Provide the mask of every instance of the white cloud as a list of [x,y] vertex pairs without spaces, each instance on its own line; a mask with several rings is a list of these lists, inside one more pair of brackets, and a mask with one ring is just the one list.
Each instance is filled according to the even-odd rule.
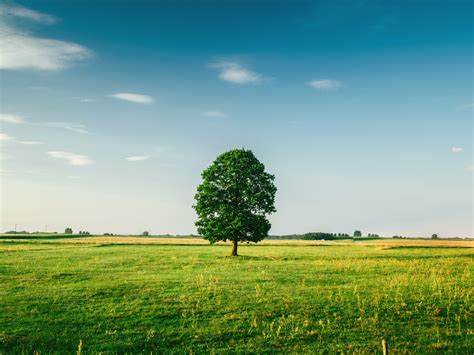
[[0,142],[12,142],[16,141],[15,137],[13,137],[9,135],[4,133],[0,133]]
[[321,80],[315,80],[308,82],[308,85],[313,88],[320,90],[335,90],[339,89],[343,87],[343,83],[339,81],[335,80],[327,79],[323,79]]
[[91,51],[84,47],[76,43],[46,38],[37,37],[28,32],[19,29],[16,25],[12,24],[12,20],[20,18],[29,20],[45,24],[51,24],[55,22],[54,17],[31,10],[20,6],[2,5],[0,8],[0,46],[2,49],[2,54],[0,57],[0,69],[11,70],[26,70],[24,69],[36,70],[57,71],[65,68],[77,61],[85,59],[91,56]]
[[16,143],[26,145],[36,145],[43,144],[43,142],[33,141],[26,141],[18,140],[18,139],[14,137],[4,133],[0,133],[0,144],[3,143]]
[[[54,122],[34,123],[26,121],[23,117],[15,114],[0,113],[0,122],[6,123],[19,124],[27,124],[35,126],[42,126],[55,128],[59,128],[71,131],[77,133],[83,133],[81,134],[89,133],[84,125],[64,122]],[[23,144],[28,144],[27,142]]]
[[221,61],[216,63],[211,64],[210,67],[215,68],[219,70],[219,77],[221,80],[229,82],[235,84],[257,84],[261,83],[264,79],[262,75],[242,67],[239,63],[235,62],[227,61]]
[[451,152],[456,153],[458,153],[463,151],[463,148],[454,146],[451,148]]
[[9,16],[22,18],[41,23],[46,24],[54,24],[58,20],[53,16],[35,11],[16,4],[2,4],[0,7],[0,16]]
[[47,122],[42,125],[49,127],[65,129],[73,132],[78,133],[84,134],[89,133],[83,124],[75,124],[64,122]]
[[109,96],[116,99],[135,103],[144,104],[151,104],[155,101],[153,97],[146,95],[134,93],[117,93],[109,95]]
[[6,123],[19,124],[23,123],[25,122],[23,117],[14,114],[0,113],[0,122]]
[[227,116],[226,114],[218,110],[214,110],[216,111],[207,111],[203,113],[204,116],[216,118],[223,118]]
[[95,99],[85,98],[79,98],[79,102],[84,103],[88,103],[97,101]]
[[25,145],[39,145],[44,144],[43,142],[35,141],[17,141],[17,143]]
[[149,158],[149,156],[130,156],[125,158],[128,161],[133,161],[131,162],[137,161],[141,161],[148,160]]
[[58,151],[50,151],[46,153],[51,157],[57,159],[61,159],[66,160],[68,164],[75,166],[83,166],[92,164],[94,162],[90,158],[86,156],[68,152]]

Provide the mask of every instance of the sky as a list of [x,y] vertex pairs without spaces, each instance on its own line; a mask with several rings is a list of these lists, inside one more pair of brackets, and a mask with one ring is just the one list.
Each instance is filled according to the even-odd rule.
[[66,227],[98,233],[123,233],[182,234],[195,233],[194,195],[203,170],[220,154],[232,148],[249,148],[275,177],[277,212],[270,217],[272,234],[289,234],[316,231],[351,234],[356,229],[389,237],[396,235],[410,236],[473,237],[473,1],[382,1],[317,1],[223,0],[217,1],[27,0],[19,2],[0,2],[0,230],[63,231]]

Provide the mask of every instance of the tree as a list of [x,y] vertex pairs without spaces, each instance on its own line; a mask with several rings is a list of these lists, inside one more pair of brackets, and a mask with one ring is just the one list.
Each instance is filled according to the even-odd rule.
[[73,234],[73,230],[72,229],[68,227],[69,228],[66,228],[64,233],[67,234]]
[[437,234],[433,234],[431,237],[431,239],[438,239],[438,235]]
[[233,241],[232,256],[237,256],[238,242],[259,242],[268,236],[271,225],[265,216],[276,211],[274,204],[276,189],[273,182],[274,176],[266,172],[264,166],[254,155],[252,151],[244,149],[234,149],[219,155],[216,159],[202,174],[203,182],[198,186],[195,198],[196,202],[193,206],[199,218],[195,224],[199,233],[211,243],[228,240]]
[[144,231],[142,234],[142,236],[149,236],[149,232],[148,231]]
[[353,236],[356,237],[361,237],[362,235],[361,231],[357,230],[355,231]]

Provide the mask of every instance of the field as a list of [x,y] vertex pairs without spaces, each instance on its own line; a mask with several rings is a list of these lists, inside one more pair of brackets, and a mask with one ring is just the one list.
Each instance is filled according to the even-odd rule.
[[386,336],[390,350],[398,353],[431,352],[470,353],[474,348],[474,315],[473,294],[474,246],[472,241],[391,240],[321,242],[299,241],[267,241],[258,245],[243,245],[239,248],[240,258],[229,258],[229,245],[209,245],[198,239],[115,237],[92,237],[72,238],[41,236],[36,239],[15,239],[4,235],[0,240],[0,353],[39,352],[72,352],[80,349],[87,353],[144,352],[213,353],[232,352],[331,352],[381,353],[381,339]]

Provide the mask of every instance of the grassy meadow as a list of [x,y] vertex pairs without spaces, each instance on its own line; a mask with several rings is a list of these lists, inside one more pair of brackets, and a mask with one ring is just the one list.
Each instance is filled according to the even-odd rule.
[[81,349],[84,353],[152,352],[202,353],[245,352],[331,352],[381,353],[381,337],[387,337],[390,351],[398,353],[427,352],[470,353],[474,347],[474,311],[473,296],[474,246],[472,241],[391,240],[319,242],[305,241],[265,241],[258,245],[240,245],[238,258],[229,258],[230,245],[210,245],[198,239],[123,237],[101,237],[16,239],[4,235],[0,240],[0,353],[71,352]]

